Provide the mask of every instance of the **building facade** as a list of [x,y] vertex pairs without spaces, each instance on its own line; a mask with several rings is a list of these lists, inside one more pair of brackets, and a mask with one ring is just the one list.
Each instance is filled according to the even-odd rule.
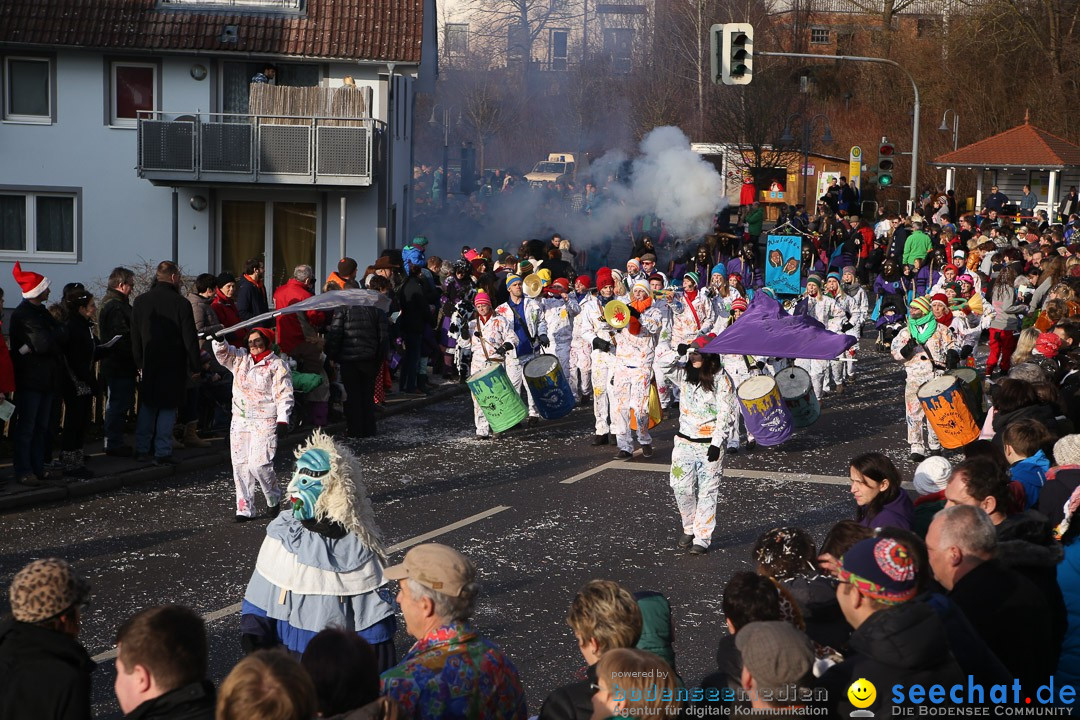
[[[435,66],[434,0],[103,0],[92,5],[72,0],[8,0],[0,6],[0,85],[3,101],[0,140],[0,278],[16,260],[50,277],[56,287],[75,280],[99,288],[112,267],[176,259],[187,273],[241,271],[246,258],[264,254],[271,286],[285,281],[296,264],[310,263],[323,278],[344,254],[371,263],[383,248],[401,246],[408,233],[413,95]],[[362,101],[346,113],[332,106],[308,115],[279,102],[269,111],[251,111],[251,82],[269,64],[275,67],[274,86],[311,88],[314,95],[328,96],[350,76]]]

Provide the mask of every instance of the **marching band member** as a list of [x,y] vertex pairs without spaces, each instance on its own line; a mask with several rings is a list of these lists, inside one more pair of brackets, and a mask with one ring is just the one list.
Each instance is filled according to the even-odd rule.
[[667,374],[667,368],[674,365],[677,355],[671,344],[672,326],[672,314],[669,301],[664,292],[666,282],[662,273],[657,272],[650,276],[649,284],[653,299],[653,307],[661,314],[661,329],[657,336],[657,342],[653,370],[658,393],[662,408],[667,409],[672,401],[672,387]]
[[626,264],[626,272],[624,281],[628,287],[631,287],[639,281],[647,283],[647,277],[642,270],[642,266],[641,261],[637,258],[630,258]]
[[610,412],[613,391],[611,385],[615,363],[615,330],[605,320],[604,311],[605,305],[615,299],[613,274],[609,268],[603,267],[597,271],[596,278],[598,294],[587,299],[583,305],[579,321],[583,323],[582,336],[592,349],[591,356],[591,376],[595,422],[595,436],[592,444],[596,446],[608,444],[611,427]]
[[652,441],[648,426],[650,417],[648,405],[657,337],[661,329],[662,319],[660,312],[652,306],[651,290],[646,282],[638,281],[631,289],[630,322],[618,331],[616,341],[616,355],[614,385],[614,408],[612,412],[612,424],[619,450],[616,459],[629,459],[634,451],[630,424],[631,412],[637,423],[637,435],[644,458],[652,457]]
[[866,291],[858,281],[855,267],[850,265],[843,268],[841,282],[841,288],[851,299],[848,321],[852,326],[846,332],[856,338],[857,342],[847,352],[847,357],[842,364],[842,378],[840,382],[848,382],[854,375],[855,358],[859,345],[858,341],[861,337],[862,328],[869,317],[869,305]]
[[[720,356],[723,369],[727,374],[731,381],[733,388],[737,389],[744,381],[755,375],[765,373],[767,367],[766,362],[768,358],[762,357],[737,354],[725,354]],[[727,450],[732,453],[737,453],[740,446],[740,425],[746,430],[747,444],[747,449],[752,449],[757,445],[753,436],[745,427],[745,423],[740,414],[736,413],[736,418],[731,424],[731,429],[727,437]],[[727,325],[734,324],[749,306],[746,299],[741,297],[734,300],[731,305],[731,317]]]
[[581,311],[578,303],[569,296],[569,284],[565,278],[556,278],[545,290],[545,296],[539,300],[542,308],[549,336],[553,344],[553,352],[559,361],[562,371],[567,374],[570,363],[570,356],[573,331],[573,318]]
[[678,542],[679,548],[688,548],[690,554],[699,555],[705,553],[710,544],[716,521],[717,496],[723,468],[725,438],[729,435],[737,414],[732,383],[723,372],[719,356],[701,353],[702,348],[715,336],[702,336],[692,343],[685,367],[671,367],[672,376],[681,393],[679,428],[674,440],[670,478],[670,482],[681,518],[682,534]]
[[509,274],[505,281],[509,296],[507,301],[497,307],[495,312],[509,322],[517,338],[513,351],[506,356],[505,363],[506,371],[509,379],[519,394],[524,384],[528,401],[529,425],[535,425],[539,417],[531,391],[524,382],[523,367],[542,347],[547,347],[550,342],[547,335],[547,327],[542,306],[538,300],[524,295],[521,277],[515,274]]
[[906,378],[904,395],[908,442],[910,446],[912,462],[918,463],[925,459],[928,450],[923,438],[924,426],[928,438],[929,454],[941,455],[941,444],[927,421],[918,396],[919,387],[926,382],[957,366],[959,359],[959,348],[950,329],[936,321],[929,298],[921,297],[911,301],[906,328],[902,328],[893,340],[890,348],[894,359],[905,364]]
[[711,331],[719,334],[728,326],[731,313],[731,303],[742,295],[729,284],[725,265],[721,263],[714,266],[711,274],[709,287],[705,293],[711,297],[714,308],[714,321]]
[[[474,374],[485,368],[488,364],[508,356],[511,350],[516,346],[517,338],[510,323],[502,316],[493,312],[490,296],[482,291],[477,293],[474,299],[475,315],[462,328],[462,341],[470,343],[471,354],[470,375]],[[492,437],[490,426],[473,394],[474,421],[477,437],[485,439]]]
[[683,292],[675,296],[670,304],[672,312],[672,336],[671,343],[673,347],[690,344],[699,336],[710,331],[714,323],[715,309],[709,297],[698,291],[699,276],[693,271],[684,273],[682,282]]
[[972,313],[970,309],[961,300],[954,309],[950,307],[949,299],[947,293],[939,293],[931,296],[931,308],[936,322],[950,329],[959,349],[959,360],[965,360],[972,355],[978,342],[981,332],[979,316]]
[[[828,274],[825,284],[825,296],[832,298],[844,314],[844,318],[840,325],[839,331],[858,338],[854,317],[856,313],[855,299],[843,290],[842,277],[839,273],[833,272]],[[830,371],[825,382],[831,381],[834,390],[838,393],[843,393],[846,369],[849,364],[845,359],[853,356],[852,351],[857,347],[857,343],[848,350],[829,362]]]
[[[811,273],[806,279],[806,295],[797,305],[792,314],[797,315],[803,314],[811,316],[820,322],[831,332],[840,332],[841,326],[846,320],[846,315],[833,299],[822,294],[822,277]],[[804,369],[810,374],[812,386],[817,397],[822,399],[825,376],[829,368],[829,361],[825,360],[800,358],[795,361],[795,365]]]
[[591,355],[592,349],[590,343],[584,339],[584,330],[585,324],[580,311],[586,300],[591,297],[590,293],[591,279],[588,275],[581,275],[574,281],[574,291],[571,297],[578,305],[579,311],[573,318],[572,324],[573,328],[569,361],[568,378],[576,399],[580,401],[592,395],[591,368]]

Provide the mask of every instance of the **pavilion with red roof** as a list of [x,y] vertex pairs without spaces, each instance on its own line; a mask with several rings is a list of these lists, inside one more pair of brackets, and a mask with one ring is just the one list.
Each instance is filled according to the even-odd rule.
[[989,187],[996,185],[1014,203],[1018,202],[1024,185],[1029,185],[1039,198],[1039,207],[1048,211],[1052,221],[1064,186],[1080,186],[1080,147],[1031,124],[1025,114],[1025,122],[1021,125],[939,156],[930,163],[934,167],[947,170],[946,188],[953,188],[955,170],[976,171],[975,211],[982,209],[984,183],[989,175]]

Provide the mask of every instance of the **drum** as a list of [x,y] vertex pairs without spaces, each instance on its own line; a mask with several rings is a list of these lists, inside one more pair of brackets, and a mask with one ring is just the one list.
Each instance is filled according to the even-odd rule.
[[804,368],[794,366],[780,371],[775,377],[782,399],[790,410],[794,427],[799,428],[811,425],[820,417],[820,404],[814,392],[809,373]]
[[983,406],[983,385],[978,372],[972,368],[962,367],[946,372],[946,374],[957,377],[968,396],[969,408],[972,412],[977,424],[981,424],[984,415]]
[[502,432],[515,426],[528,416],[528,408],[510,381],[502,364],[498,363],[491,363],[467,379],[467,384],[488,422],[493,432]]
[[946,374],[927,381],[918,390],[918,398],[928,420],[942,446],[947,449],[958,449],[973,441],[979,437],[980,429],[968,404],[968,396],[960,379],[952,375]]
[[528,361],[523,368],[524,378],[529,387],[538,412],[545,419],[557,419],[568,415],[575,406],[574,394],[556,356],[548,354],[541,354]]
[[793,427],[791,413],[781,396],[776,381],[770,376],[753,376],[744,381],[737,390],[741,413],[745,423],[747,432],[753,435],[758,444],[765,446],[778,445],[790,437]]

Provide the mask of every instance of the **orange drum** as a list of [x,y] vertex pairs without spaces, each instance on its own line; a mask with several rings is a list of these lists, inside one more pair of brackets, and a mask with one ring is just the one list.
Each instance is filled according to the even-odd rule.
[[942,446],[947,449],[958,449],[977,439],[981,431],[968,404],[969,400],[960,379],[951,375],[941,375],[923,384],[918,391],[918,397],[927,419],[937,436]]

